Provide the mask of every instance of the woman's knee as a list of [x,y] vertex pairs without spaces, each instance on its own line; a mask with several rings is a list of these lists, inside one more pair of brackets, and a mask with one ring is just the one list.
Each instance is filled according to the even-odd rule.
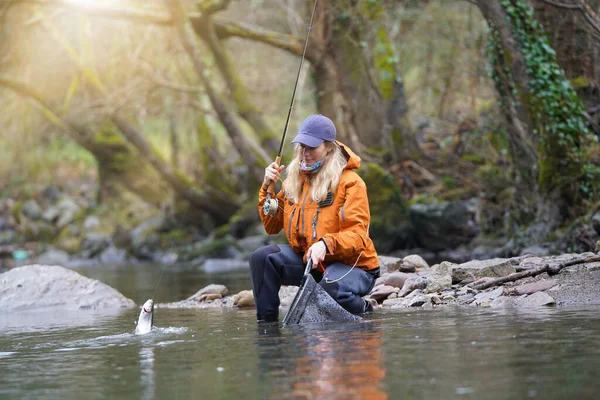
[[259,248],[250,254],[249,260],[250,268],[253,269],[265,267],[264,266],[268,255],[280,251],[279,247],[276,245],[270,245]]

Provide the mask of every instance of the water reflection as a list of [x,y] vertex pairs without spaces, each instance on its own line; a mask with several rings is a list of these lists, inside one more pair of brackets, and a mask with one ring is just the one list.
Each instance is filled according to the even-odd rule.
[[142,389],[142,399],[155,399],[155,384],[154,361],[154,347],[144,347],[139,349],[140,365],[140,385]]
[[259,359],[259,370],[274,389],[265,388],[265,397],[276,399],[318,399],[322,398],[333,399],[387,399],[387,393],[383,390],[382,383],[386,372],[384,367],[382,351],[382,332],[375,324],[367,322],[362,323],[332,324],[317,324],[303,327],[281,328],[275,326],[258,328],[257,342]]

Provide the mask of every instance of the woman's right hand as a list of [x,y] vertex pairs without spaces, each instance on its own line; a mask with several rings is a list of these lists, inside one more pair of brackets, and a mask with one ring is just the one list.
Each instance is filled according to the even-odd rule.
[[281,173],[285,167],[285,166],[281,165],[281,167],[274,162],[265,168],[265,176],[263,182],[263,184],[267,185],[278,180]]

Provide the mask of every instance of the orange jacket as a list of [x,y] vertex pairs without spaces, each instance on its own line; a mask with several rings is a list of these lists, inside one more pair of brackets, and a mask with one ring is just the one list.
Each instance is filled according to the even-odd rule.
[[284,194],[285,181],[281,190],[276,196],[279,206],[277,214],[271,217],[263,213],[262,207],[266,197],[268,185],[263,185],[260,190],[258,207],[260,216],[267,233],[276,234],[284,230],[290,245],[296,253],[305,254],[310,246],[322,238],[328,248],[324,263],[341,262],[351,266],[355,264],[362,269],[369,270],[379,267],[379,263],[374,245],[368,234],[370,215],[366,186],[364,182],[354,170],[360,166],[360,158],[344,145],[337,141],[348,161],[342,175],[331,205],[320,206],[311,199],[311,176],[307,173],[299,201],[295,203]]

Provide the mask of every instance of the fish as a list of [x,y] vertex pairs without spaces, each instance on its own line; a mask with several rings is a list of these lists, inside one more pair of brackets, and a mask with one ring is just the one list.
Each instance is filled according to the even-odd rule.
[[144,304],[140,313],[139,316],[134,334],[144,334],[148,333],[152,330],[153,326],[153,313],[154,303],[152,299],[148,299]]

